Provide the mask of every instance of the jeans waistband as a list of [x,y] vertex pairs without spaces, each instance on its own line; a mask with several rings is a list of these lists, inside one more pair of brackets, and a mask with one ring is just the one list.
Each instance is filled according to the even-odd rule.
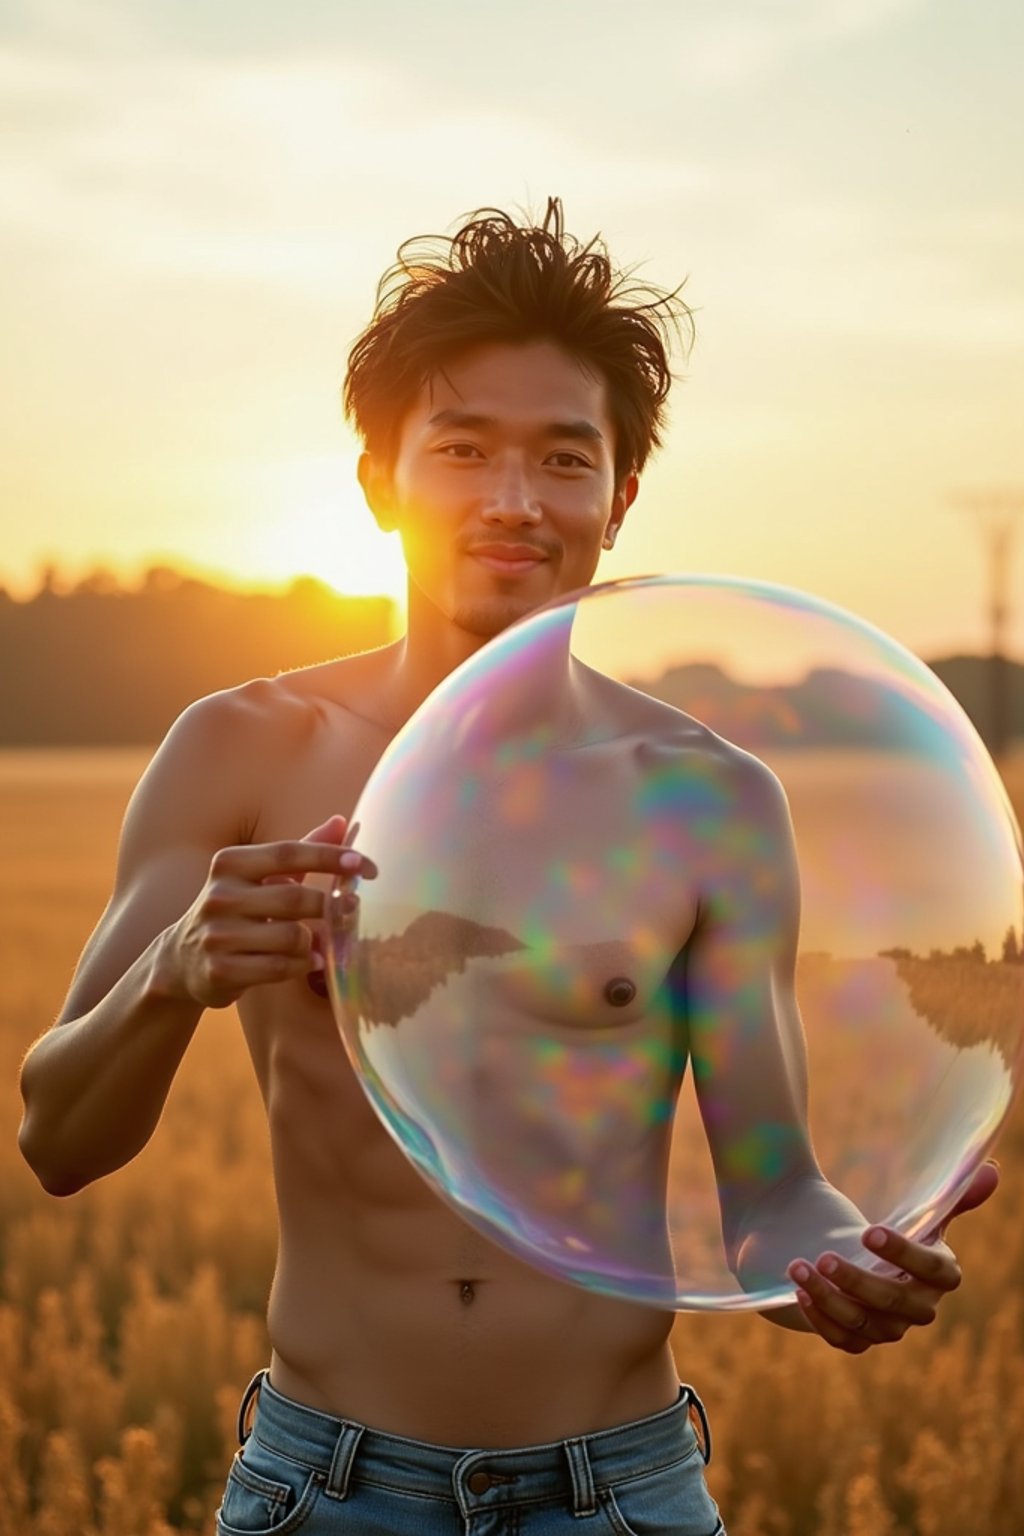
[[492,1500],[507,1488],[510,1501],[532,1497],[568,1496],[579,1514],[593,1510],[596,1488],[676,1464],[699,1451],[706,1463],[710,1458],[710,1438],[704,1406],[691,1387],[681,1383],[677,1401],[662,1411],[620,1426],[569,1439],[514,1448],[478,1449],[440,1446],[384,1432],[310,1408],[277,1392],[264,1369],[249,1384],[239,1414],[239,1438],[244,1444],[249,1405],[256,1398],[251,1433],[270,1450],[321,1471],[335,1496],[344,1497],[350,1480],[370,1482],[426,1496],[456,1498],[468,1508],[487,1492]]

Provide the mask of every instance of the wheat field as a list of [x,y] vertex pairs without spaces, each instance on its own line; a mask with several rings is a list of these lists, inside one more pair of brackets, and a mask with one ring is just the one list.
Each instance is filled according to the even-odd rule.
[[[261,1106],[233,1012],[207,1015],[183,1065],[158,1132],[135,1163],[67,1201],[47,1198],[19,1158],[17,1072],[24,1051],[60,1007],[72,966],[109,890],[120,816],[145,755],[124,752],[0,755],[0,830],[4,852],[0,1060],[0,1536],[165,1536],[171,1532],[210,1531],[231,1454],[238,1393],[268,1355],[263,1316],[275,1246],[269,1155]],[[733,1536],[1017,1536],[1024,1525],[1024,1225],[1018,1216],[1024,1180],[1024,1115],[1019,1110],[999,1145],[1004,1184],[994,1201],[952,1229],[966,1278],[933,1327],[854,1359],[749,1316],[680,1316],[673,1336],[680,1371],[705,1397],[716,1438],[710,1482]],[[1019,818],[1024,809],[1024,759],[1006,773]]]

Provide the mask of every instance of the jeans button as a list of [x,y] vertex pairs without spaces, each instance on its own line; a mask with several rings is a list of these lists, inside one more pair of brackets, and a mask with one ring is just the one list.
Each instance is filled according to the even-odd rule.
[[476,1495],[481,1495],[488,1491],[492,1484],[492,1480],[489,1473],[481,1469],[471,1473],[467,1480],[467,1486],[470,1492]]

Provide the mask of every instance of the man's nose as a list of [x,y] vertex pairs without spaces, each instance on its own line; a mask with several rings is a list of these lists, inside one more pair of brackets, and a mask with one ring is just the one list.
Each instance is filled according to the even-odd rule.
[[485,520],[501,524],[519,526],[536,524],[541,520],[542,514],[537,490],[526,467],[518,463],[508,463],[495,470],[494,479],[488,490],[482,513]]

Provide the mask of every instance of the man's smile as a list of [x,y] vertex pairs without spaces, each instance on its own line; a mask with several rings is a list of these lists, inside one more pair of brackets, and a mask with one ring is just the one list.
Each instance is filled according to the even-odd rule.
[[477,562],[503,575],[513,575],[529,572],[550,558],[548,553],[535,545],[520,543],[506,543],[498,541],[472,544],[467,552]]

